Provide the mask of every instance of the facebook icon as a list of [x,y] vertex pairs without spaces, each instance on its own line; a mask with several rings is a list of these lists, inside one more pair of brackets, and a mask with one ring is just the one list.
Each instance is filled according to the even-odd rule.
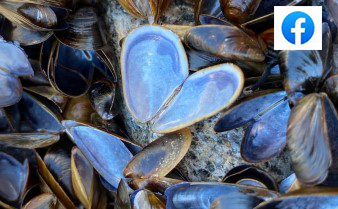
[[309,41],[312,37],[314,33],[315,29],[313,21],[310,16],[305,13],[297,11],[290,14],[285,18],[282,24],[282,31],[283,35],[287,41],[298,46],[299,46]]
[[322,6],[274,6],[274,50],[322,50]]

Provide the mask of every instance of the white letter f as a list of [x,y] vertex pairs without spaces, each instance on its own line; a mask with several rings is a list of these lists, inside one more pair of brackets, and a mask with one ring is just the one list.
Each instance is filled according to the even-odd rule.
[[295,35],[295,45],[301,45],[301,34],[305,32],[305,28],[303,28],[302,29],[301,24],[306,22],[306,19],[304,18],[298,18],[295,23],[295,27],[293,28],[291,28],[291,33],[294,33]]

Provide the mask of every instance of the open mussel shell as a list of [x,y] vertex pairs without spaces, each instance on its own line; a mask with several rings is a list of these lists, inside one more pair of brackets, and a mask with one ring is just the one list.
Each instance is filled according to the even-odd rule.
[[109,120],[114,119],[112,118],[117,115],[113,108],[115,96],[115,85],[111,82],[108,80],[100,80],[92,85],[88,92],[90,101],[93,107],[103,120]]
[[47,40],[53,33],[50,31],[36,31],[28,29],[25,28],[19,25],[17,25],[4,18],[3,17],[2,21],[0,16],[0,35],[4,37],[6,40],[15,41],[19,42],[21,46],[26,46],[39,44]]
[[134,209],[142,209],[146,208],[159,209],[165,209],[166,207],[165,203],[164,203],[152,192],[148,190],[137,190],[139,191],[135,191],[131,196],[131,201],[133,208]]
[[266,47],[263,41],[259,37],[255,37],[255,35],[246,33],[245,31],[235,26],[221,25],[203,25],[194,27],[188,31],[185,36],[185,42],[190,48],[217,56],[226,59],[241,60],[250,61],[261,62],[265,60]]
[[295,191],[295,192],[277,198],[270,201],[263,202],[258,206],[254,209],[276,209],[285,208],[292,209],[305,208],[314,209],[318,208],[333,209],[338,207],[338,202],[337,189],[329,188],[318,188],[314,187],[308,189]]
[[93,75],[95,69],[93,59],[94,61],[95,52],[91,51],[84,51],[68,47],[55,40],[51,39],[43,43],[42,51],[40,59],[42,69],[47,71],[48,78],[51,84],[55,89],[61,93],[66,96],[72,97],[81,96],[87,93],[89,89]]
[[204,23],[200,22],[200,18],[201,15],[208,15],[213,16],[218,18],[222,18],[224,17],[220,6],[220,1],[218,0],[196,0],[195,3],[195,9],[194,13],[195,19],[195,24],[198,25],[199,23],[203,24]]
[[[114,187],[117,188],[120,181],[123,177],[123,171],[132,157],[132,155],[130,152],[120,139],[120,138],[89,126],[85,126],[82,124],[76,123],[69,121],[63,121],[63,123],[69,136],[82,152],[84,155],[98,172],[106,181]],[[101,152],[97,152],[98,149]]]
[[[18,111],[18,115],[7,115],[6,119],[9,124],[14,127],[13,130],[7,133],[0,133],[0,144],[3,144],[7,146],[11,146],[19,148],[30,148],[28,149],[40,148],[52,145],[58,141],[60,137],[59,135],[63,130],[60,120],[60,115],[50,109],[43,103],[36,98],[29,94],[25,92],[21,100],[17,105]],[[20,109],[24,110],[26,111],[20,111]]]
[[127,166],[124,171],[124,175],[129,178],[138,178],[159,177],[163,177],[169,173],[181,160],[187,152],[190,146],[192,137],[189,129],[182,129],[182,130],[168,134],[163,136],[151,143],[147,146],[131,160]]
[[23,3],[18,2],[14,2],[6,0],[1,2],[0,7],[1,14],[9,20],[15,24],[23,27],[30,30],[42,31],[63,30],[67,28],[68,26],[65,21],[65,19],[68,14],[66,10],[58,8],[54,8],[47,6],[40,5],[23,2]]
[[121,6],[131,15],[137,18],[145,19],[146,18],[148,19],[150,24],[157,23],[160,17],[165,11],[171,2],[173,0],[158,0],[160,1],[152,0],[118,0]]
[[316,90],[324,70],[322,61],[320,55],[318,51],[310,50],[304,50],[300,51],[298,50],[296,51],[284,51],[280,52],[279,56],[279,60],[281,73],[283,77],[283,83],[289,99],[293,105],[301,98],[303,94],[314,92]]
[[[239,95],[243,86],[243,75],[240,69],[236,65],[230,64],[224,64],[215,66],[196,72],[188,78],[188,67],[187,58],[183,47],[178,37],[170,31],[158,26],[144,26],[138,28],[131,32],[123,43],[121,61],[123,92],[127,107],[133,118],[140,122],[151,122],[153,131],[159,133],[169,133],[186,127],[211,116],[217,113],[232,103]],[[191,107],[199,107],[197,110]],[[210,103],[205,103],[205,101],[210,101]],[[138,60],[137,64],[134,60]],[[213,98],[209,97],[213,94]]]
[[251,196],[256,197],[262,200],[269,200],[278,197],[277,193],[263,188],[241,185],[234,184],[220,183],[187,183],[187,182],[172,186],[166,190],[165,194],[167,198],[167,208],[178,209],[190,208],[194,208],[209,209],[211,205],[216,199],[225,195],[232,196],[247,195]]
[[0,152],[0,180],[1,178],[0,185],[0,202],[2,202],[13,207],[20,207],[23,200],[23,197],[27,189],[27,184],[29,172],[28,162],[26,159],[23,165],[11,156],[4,153]]
[[127,107],[134,118],[141,122],[146,122],[153,118],[160,109],[164,106],[167,101],[188,76],[188,64],[187,57],[180,39],[172,32],[158,26],[144,26],[136,29],[128,35],[123,44],[121,56],[121,64],[123,88],[123,92]]
[[[38,169],[38,173],[40,177],[43,184],[42,185],[44,189],[42,190],[50,193],[54,193],[55,195],[63,206],[64,208],[71,209],[76,209],[76,207],[73,202],[68,195],[55,178],[41,157],[40,154],[35,151],[35,157],[37,164]],[[61,167],[60,172],[62,172],[62,168]],[[69,172],[70,174],[70,170],[69,168]],[[59,162],[62,163],[64,162]]]
[[254,186],[265,188],[271,190],[278,191],[278,186],[272,176],[271,176],[266,172],[265,171],[253,166],[245,165],[241,165],[243,166],[238,166],[230,170],[227,174],[223,179],[223,182],[243,185]]
[[214,127],[215,131],[220,132],[227,131],[248,124],[244,139],[241,146],[241,154],[244,159],[249,162],[260,162],[268,160],[276,156],[282,151],[286,144],[286,135],[288,120],[290,112],[290,108],[287,100],[285,91],[263,91],[255,94],[241,102],[227,111],[225,113],[219,120]]
[[101,200],[101,204],[106,205],[108,203],[104,203],[104,199],[106,202],[105,194],[99,185],[98,179],[94,172],[94,169],[90,163],[85,157],[82,153],[77,147],[73,147],[71,155],[71,167],[72,183],[75,195],[78,198],[85,208],[97,208],[98,205],[100,205],[99,200]]
[[57,201],[56,197],[52,194],[46,193],[44,193],[37,196],[28,202],[23,208],[24,209],[54,209]]
[[329,168],[332,162],[332,157],[329,139],[330,134],[329,133],[327,121],[327,112],[333,113],[333,115],[328,117],[333,117],[337,118],[337,114],[332,103],[325,93],[313,93],[306,96],[298,102],[296,106],[292,110],[289,120],[287,135],[287,142],[289,151],[292,161],[293,168],[298,180],[302,183],[308,185],[314,185],[322,183],[327,177]]
[[[5,107],[10,106],[16,103],[21,99],[22,93],[22,86],[20,80],[16,77],[21,76],[30,76],[34,74],[34,72],[28,59],[27,56],[22,49],[18,46],[14,44],[5,41],[0,37],[0,55],[1,59],[0,66],[0,90],[2,93],[0,96],[0,107]],[[14,56],[16,59],[12,59]]]
[[330,13],[333,18],[336,25],[338,28],[338,1],[336,0],[325,0],[325,2],[328,7]]
[[[19,76],[31,76],[35,73],[34,72],[29,61],[27,56],[22,48],[19,47],[19,46],[9,42],[4,41],[1,37],[0,39],[0,58],[1,56],[0,69],[2,71],[7,72],[12,75]],[[17,59],[12,59],[14,57]]]
[[251,17],[252,17],[261,2],[261,0],[220,0],[220,4],[223,12],[223,15],[229,20],[234,23],[238,24],[243,23]]
[[19,104],[25,111],[22,113],[25,119],[29,121],[24,124],[30,127],[25,129],[27,130],[31,130],[31,132],[46,132],[53,133],[57,134],[63,131],[63,128],[60,121],[61,120],[61,116],[56,112],[52,111],[47,105],[43,103],[33,96],[25,92],[23,95],[22,99]]
[[66,30],[60,31],[55,32],[55,36],[64,44],[70,47],[83,50],[96,50],[102,48],[106,43],[106,39],[101,28],[101,21],[97,15],[95,9],[92,7],[84,7],[79,9],[78,9],[72,14],[71,14],[67,20],[69,24],[69,26]]
[[65,144],[61,142],[49,148],[43,159],[46,165],[51,173],[61,186],[68,196],[74,198],[75,196],[72,185],[71,166],[71,146],[73,145]]
[[187,127],[212,116],[229,106],[237,99],[241,92],[244,84],[243,73],[239,67],[231,63],[227,63],[206,68],[193,74],[186,79],[181,89],[172,100],[169,105],[159,116],[159,118],[155,119],[152,128],[153,131],[159,133],[168,133]]

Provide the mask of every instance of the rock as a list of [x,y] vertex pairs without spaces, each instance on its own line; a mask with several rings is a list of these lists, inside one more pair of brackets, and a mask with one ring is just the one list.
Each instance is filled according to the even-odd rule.
[[[229,170],[238,165],[247,164],[240,156],[240,146],[245,129],[241,128],[222,133],[214,133],[213,128],[221,113],[211,118],[191,126],[190,129],[193,135],[193,141],[188,153],[178,166],[178,169],[182,171],[191,181],[220,181]],[[116,50],[117,59],[119,58],[120,50],[119,42],[127,35],[129,31],[143,24],[147,24],[147,20],[139,20],[132,17],[123,10],[117,1],[106,0],[102,3],[105,10],[105,21],[108,27],[108,31],[114,44],[113,46]],[[159,136],[151,131],[148,124],[140,124],[135,122],[126,108],[120,92],[117,96],[120,104],[121,115],[123,119],[128,133],[132,139],[144,146],[158,138]],[[167,24],[179,24],[194,25],[193,6],[185,3],[181,0],[175,0],[161,19],[161,22]],[[290,162],[290,158],[287,152],[283,151],[279,156],[268,162],[257,164],[255,165],[266,170],[279,181],[292,173]],[[120,74],[120,70],[117,65],[118,74]],[[119,87],[121,87],[120,80],[119,78]]]

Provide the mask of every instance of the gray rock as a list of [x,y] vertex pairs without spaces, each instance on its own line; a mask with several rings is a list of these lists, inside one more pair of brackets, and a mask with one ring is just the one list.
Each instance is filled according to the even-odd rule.
[[[240,156],[240,146],[245,129],[241,128],[222,133],[214,133],[213,128],[221,114],[218,115],[189,127],[193,135],[193,141],[188,153],[177,167],[192,181],[220,181],[229,170],[238,165],[247,164]],[[119,42],[127,35],[129,31],[143,24],[147,24],[147,20],[139,20],[132,17],[123,10],[117,1],[107,1],[103,3],[106,10],[105,19],[109,31],[110,37],[113,41],[117,56],[119,58],[120,47]],[[123,118],[127,130],[132,139],[144,146],[160,137],[151,131],[148,124],[140,124],[135,122],[127,110],[120,92],[118,96],[120,103],[121,115]],[[160,21],[166,24],[181,24],[194,25],[193,14],[193,6],[186,3],[182,0],[175,0]],[[289,175],[292,171],[290,162],[290,158],[286,150],[278,156],[268,162],[257,164],[255,165],[267,171],[279,181]],[[118,74],[120,69],[117,67]]]

